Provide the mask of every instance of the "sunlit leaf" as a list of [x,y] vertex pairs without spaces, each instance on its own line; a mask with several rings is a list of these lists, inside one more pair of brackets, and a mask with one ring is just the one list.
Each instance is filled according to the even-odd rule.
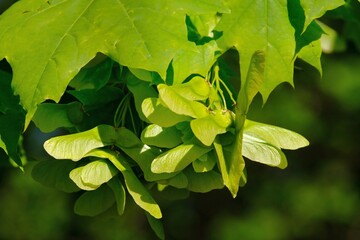
[[118,173],[118,171],[115,167],[105,160],[104,159],[100,159],[91,162],[84,166],[81,172],[81,178],[84,184],[89,185],[95,187],[95,186],[99,186],[106,182],[107,182]]
[[191,121],[190,124],[192,130],[195,136],[205,145],[210,146],[213,142],[215,138],[218,134],[226,133],[228,127],[232,124],[232,118],[230,112],[225,111],[221,110],[217,110],[210,112],[210,114],[202,118],[198,118]]
[[158,219],[162,217],[161,211],[158,205],[144,186],[140,181],[131,168],[122,156],[114,152],[97,149],[92,151],[87,155],[97,157],[109,159],[112,164],[121,172],[124,178],[127,190],[134,200],[136,204],[142,208],[154,217]]
[[153,124],[152,124],[148,126],[142,131],[141,137],[141,141],[146,144],[149,145],[153,145],[162,148],[172,148],[178,145],[182,142],[181,137],[181,133],[177,128],[173,127],[167,128],[163,128],[157,125]]
[[111,126],[105,125],[100,125],[90,130],[83,132],[61,136],[55,137],[48,140],[44,143],[44,148],[49,154],[55,158],[60,159],[70,159],[74,161],[77,161],[84,157],[86,153],[94,149],[114,144],[117,138],[115,129]]
[[214,167],[216,165],[217,161],[216,157],[213,151],[203,155],[197,159],[193,162],[192,163],[193,168],[195,172],[199,173],[211,171]]
[[74,161],[77,161],[84,157],[88,152],[94,149],[99,148],[110,145],[117,145],[123,147],[132,147],[140,143],[139,142],[138,138],[129,130],[125,128],[115,128],[111,126],[107,125],[100,125],[96,127],[87,131],[82,132],[78,133],[55,137],[48,140],[44,143],[44,148],[49,154],[55,158],[60,159],[70,159]]
[[217,31],[223,31],[223,36],[218,41],[219,46],[226,49],[234,47],[239,51],[240,59],[241,76],[247,76],[251,59],[254,52],[258,50],[263,51],[266,58],[266,63],[264,71],[264,82],[260,90],[265,101],[273,89],[279,84],[283,82],[293,83],[293,61],[296,45],[294,31],[288,16],[287,0],[245,0],[241,1],[235,0],[228,0],[228,5],[231,10],[231,14],[223,14],[222,18],[216,28]]
[[319,18],[324,15],[326,11],[334,9],[346,3],[345,2],[344,0],[300,0],[300,3],[305,13],[305,21],[303,30],[304,29],[305,30],[313,20]]
[[[59,1],[55,2],[40,0],[28,0],[19,2],[5,12],[0,19],[0,38],[2,43],[0,49],[0,58],[6,57],[15,70],[13,85],[16,93],[20,95],[21,103],[28,112],[27,121],[29,121],[36,109],[36,105],[47,99],[59,100],[69,82],[79,71],[88,62],[99,52],[109,56],[123,65],[130,67],[156,71],[164,76],[169,63],[179,49],[196,49],[186,38],[185,12],[193,10],[186,8],[191,5],[178,4],[178,5],[167,4],[159,0],[147,1],[131,1],[127,0],[115,1],[102,0],[92,1]],[[153,24],[156,28],[149,28],[148,22]],[[23,79],[27,79],[27,85],[22,84]]]
[[85,184],[82,179],[81,175],[84,168],[84,166],[79,167],[75,168],[69,173],[69,175],[70,179],[75,183],[77,187],[83,190],[90,191],[96,190],[99,186],[99,185],[94,186],[94,185]]
[[197,46],[198,51],[196,52],[194,51],[180,50],[174,57],[172,64],[174,71],[174,81],[173,79],[174,84],[178,84],[183,82],[186,78],[193,74],[199,74],[205,77],[209,70],[216,60],[216,56],[215,52],[219,50],[217,45],[215,41],[210,41],[209,43],[202,45]]
[[[205,117],[208,113],[207,107],[203,104],[197,101],[189,100],[189,98],[201,98],[206,97],[191,91],[193,89],[190,87],[184,90],[179,93],[176,91],[178,90],[175,85],[174,87],[163,84],[159,84],[158,87],[159,93],[159,97],[162,103],[168,108],[175,113],[182,115],[191,116],[189,117],[198,118]],[[180,95],[186,92],[189,91],[189,94]]]
[[277,147],[270,144],[266,142],[261,139],[244,134],[243,138],[242,155],[251,160],[272,166],[275,166],[281,168],[287,168],[287,161],[285,156],[283,152]]
[[294,150],[300,148],[307,146],[310,143],[306,139],[299,134],[289,130],[282,128],[274,126],[256,122],[248,120],[246,120],[244,128],[244,136],[253,137],[257,137],[278,148]]
[[187,121],[189,121],[191,118],[187,116],[177,114],[168,109],[167,107],[163,106],[158,98],[148,98],[143,101],[142,106],[142,111],[147,119],[149,119],[151,122],[163,127],[170,127],[180,122]]
[[211,150],[211,148],[206,148],[202,147],[192,144],[182,144],[161,154],[155,158],[151,165],[151,171],[155,173],[168,173],[177,172],[182,170],[202,155]]

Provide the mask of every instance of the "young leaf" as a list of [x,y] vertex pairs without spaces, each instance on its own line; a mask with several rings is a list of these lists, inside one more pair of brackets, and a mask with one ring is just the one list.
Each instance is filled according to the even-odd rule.
[[188,82],[181,84],[170,86],[167,87],[170,88],[174,91],[179,95],[187,100],[196,101],[206,100],[209,96],[210,92],[210,88],[211,88],[209,84],[204,78],[197,76],[195,76]]
[[159,126],[155,124],[152,124],[148,126],[142,131],[141,137],[141,141],[146,144],[156,146],[162,148],[171,148],[175,147],[181,143],[182,143],[181,137],[182,135],[180,131],[175,127],[165,128]]
[[[223,184],[227,187],[234,198],[236,197],[241,180],[242,175],[243,177],[243,172],[245,165],[244,161],[241,154],[242,148],[240,151],[237,147],[243,146],[240,144],[236,143],[236,141],[229,146],[231,152],[226,155],[219,138],[217,137],[215,140],[213,145],[217,155],[219,167],[223,181]],[[237,151],[237,155],[236,152],[234,152]]]
[[283,169],[287,167],[287,161],[285,156],[283,152],[278,148],[258,138],[244,134],[243,139],[242,154],[247,158],[253,161],[259,162],[271,166],[275,166]]
[[44,147],[47,152],[52,156],[57,159],[70,159],[74,161],[77,161],[84,157],[88,152],[94,149],[114,144],[117,138],[115,129],[111,126],[105,125],[100,125],[88,131],[68,135],[55,137],[48,140],[44,143]]
[[69,114],[70,110],[74,115],[74,110],[80,118],[81,120],[83,113],[81,109],[82,104],[78,102],[71,102],[73,103],[63,104],[43,103],[39,105],[35,114],[32,120],[35,124],[41,131],[46,133],[51,132],[61,127],[69,128],[75,126],[75,122],[71,121]]
[[112,164],[121,172],[124,178],[127,189],[129,193],[132,197],[137,205],[139,206],[149,213],[154,217],[158,219],[162,217],[161,211],[158,205],[144,186],[140,181],[131,168],[122,156],[114,152],[98,149],[89,152],[87,156],[92,156],[96,157],[109,159]]
[[107,182],[108,185],[112,190],[114,194],[117,206],[117,210],[119,215],[122,215],[124,212],[126,201],[126,194],[124,186],[121,183],[119,179],[115,177],[116,178],[112,178],[109,182]]
[[66,192],[75,192],[79,190],[79,189],[69,177],[70,172],[76,167],[76,163],[69,161],[44,160],[37,163],[33,168],[31,173],[33,179],[42,184],[46,186],[51,187]]
[[194,134],[204,145],[209,146],[212,144],[216,136],[219,134],[225,133],[232,122],[232,118],[230,112],[223,112],[223,110],[217,110],[210,112],[210,114],[202,118],[195,119],[190,122],[191,128]]
[[163,127],[170,127],[175,125],[180,122],[186,121],[190,121],[192,119],[189,117],[184,115],[180,115],[175,113],[166,107],[162,105],[159,99],[157,98],[146,98],[142,103],[142,111],[147,119],[151,121],[151,122]]
[[206,148],[193,144],[182,144],[161,154],[155,158],[151,165],[151,171],[155,173],[168,173],[177,172],[182,170],[202,155],[210,151],[212,148]]
[[75,183],[77,187],[83,190],[90,191],[96,190],[100,185],[95,185],[97,186],[86,184],[83,182],[81,177],[84,166],[80,166],[82,167],[78,167],[72,170],[69,174],[70,179]]
[[246,119],[244,127],[244,136],[246,135],[249,140],[252,137],[258,138],[278,148],[294,150],[300,148],[304,147],[309,145],[309,142],[303,137],[299,134],[289,130],[282,128],[266,124],[255,122]]
[[[175,113],[188,116],[195,118],[199,118],[207,116],[209,114],[207,109],[205,105],[197,101],[189,100],[190,96],[187,95],[183,96],[178,93],[176,88],[162,84],[158,84],[159,97],[162,103],[168,108]],[[189,87],[188,91],[192,91]]]
[[111,179],[118,173],[118,171],[115,167],[105,160],[104,159],[101,159],[90,162],[82,168],[81,175],[81,179],[84,184],[94,187],[98,187],[104,183],[108,182]]
[[111,190],[107,185],[104,185],[94,191],[86,192],[78,198],[76,202],[75,203],[74,210],[76,214],[83,216],[95,216],[105,211],[111,207],[114,203],[115,201],[114,196]]
[[193,168],[195,172],[200,173],[207,172],[212,170],[216,164],[217,161],[216,156],[215,156],[213,151],[211,151],[206,154],[203,155],[197,159],[193,162],[192,163]]
[[207,73],[216,60],[216,56],[215,52],[219,50],[219,49],[215,41],[211,41],[204,45],[200,45],[196,46],[199,51],[192,51],[180,50],[174,57],[172,64],[174,71],[174,85],[182,83],[186,78],[193,74],[199,74],[205,77]]
[[183,171],[188,179],[188,184],[187,189],[193,192],[197,192],[204,193],[211,191],[215,189],[222,189],[224,186],[223,181],[221,175],[214,171],[211,171],[203,173],[198,173],[194,172],[192,168],[188,168]]

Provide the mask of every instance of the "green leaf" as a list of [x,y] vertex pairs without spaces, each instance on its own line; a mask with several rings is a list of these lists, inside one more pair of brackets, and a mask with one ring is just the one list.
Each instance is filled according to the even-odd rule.
[[150,225],[152,229],[156,235],[159,239],[163,240],[165,239],[165,235],[163,226],[160,220],[157,219],[150,215],[151,214],[146,213],[145,214]]
[[75,213],[79,215],[86,216],[95,216],[105,211],[111,207],[114,203],[115,201],[114,196],[110,188],[106,185],[102,185],[101,187],[94,191],[86,192],[83,194],[76,200],[74,208]]
[[283,82],[293,83],[293,61],[296,45],[295,40],[294,29],[289,20],[287,4],[287,0],[245,0],[241,1],[235,0],[229,0],[227,2],[232,14],[223,14],[222,18],[215,30],[223,32],[223,36],[218,39],[219,46],[224,49],[235,47],[241,55],[240,60],[241,76],[247,76],[247,74],[253,53],[258,50],[262,51],[266,57],[266,64],[264,68],[264,82],[260,91],[265,101],[273,89],[279,84]]
[[195,5],[193,0],[183,0],[181,1],[169,1],[169,5],[176,8],[180,11],[185,12],[190,15],[197,14],[218,13],[216,12],[223,13],[228,12],[230,11],[228,7],[226,5],[224,0],[197,0]]
[[211,171],[203,173],[198,173],[194,172],[192,168],[188,168],[183,171],[188,179],[188,184],[187,189],[193,192],[205,193],[211,191],[215,189],[222,189],[224,186],[223,181],[221,175],[214,171]]
[[232,124],[232,118],[230,112],[221,110],[217,110],[210,112],[210,114],[202,118],[195,119],[190,122],[191,128],[194,134],[204,145],[209,146],[212,144],[215,138],[219,134],[226,133],[228,127]]
[[111,126],[105,125],[100,125],[90,130],[83,132],[61,136],[55,137],[48,140],[44,143],[44,147],[47,152],[52,156],[57,159],[70,159],[74,161],[77,161],[84,157],[91,150],[109,145],[115,144],[117,138],[115,129]]
[[118,178],[113,178],[108,182],[107,183],[108,185],[112,190],[114,194],[117,206],[117,211],[119,215],[122,215],[124,213],[126,201],[126,194],[124,186],[123,186]]
[[217,14],[211,14],[201,15],[197,14],[190,17],[192,23],[195,27],[197,31],[200,35],[202,37],[213,37],[213,31],[216,26],[218,23],[221,17]]
[[145,116],[142,109],[142,107],[143,101],[148,98],[152,98],[157,97],[158,94],[152,86],[151,87],[149,82],[147,82],[141,81],[135,77],[131,74],[127,74],[127,86],[133,95],[134,96],[135,104],[136,109],[141,119],[145,121],[148,121],[145,113]]
[[87,156],[91,156],[109,159],[114,166],[121,172],[124,178],[127,189],[129,193],[132,197],[137,205],[139,206],[149,213],[154,217],[158,219],[162,217],[161,211],[158,205],[144,186],[140,181],[131,168],[122,156],[114,152],[98,149],[97,149],[90,152]]
[[141,141],[146,144],[156,146],[162,148],[172,148],[182,143],[181,137],[182,135],[181,133],[176,127],[164,128],[155,124],[152,124],[148,126],[142,131],[141,137]]
[[158,98],[146,98],[142,103],[142,111],[147,119],[151,122],[163,127],[170,127],[175,125],[180,122],[187,121],[189,121],[191,118],[187,116],[177,114],[168,109],[167,107],[163,106]]
[[[28,112],[27,119],[27,124],[35,111],[37,105],[47,99],[59,100],[69,82],[79,71],[88,62],[99,52],[109,56],[122,65],[159,72],[164,78],[167,67],[174,56],[180,49],[194,49],[194,45],[187,41],[186,32],[186,27],[184,19],[187,5],[182,4],[175,6],[159,0],[147,1],[136,1],[124,0],[113,2],[107,0],[87,1],[58,1],[54,3],[41,0],[26,0],[14,5],[3,14],[0,20],[0,58],[6,57],[14,70],[13,86],[16,93],[20,95],[21,103]],[[23,79],[27,79],[27,85],[22,84]],[[149,27],[149,23],[154,24],[154,28]]]
[[79,190],[79,189],[69,177],[70,171],[76,167],[76,163],[70,161],[66,161],[44,160],[46,161],[41,161],[36,164],[33,168],[31,173],[33,179],[42,184],[46,186],[51,187],[66,192],[75,192]]
[[0,146],[6,153],[18,166],[22,166],[22,162],[19,156],[18,149],[18,145],[19,139],[22,133],[24,128],[25,112],[19,104],[19,97],[14,95],[11,86],[11,75],[3,71],[0,71]]
[[122,90],[117,87],[107,86],[104,87],[98,90],[92,89],[74,90],[70,90],[66,91],[73,96],[77,99],[83,104],[85,109],[89,109],[111,103],[118,100],[122,97],[123,97],[123,93]]
[[314,67],[319,71],[320,75],[322,75],[321,56],[322,53],[321,40],[319,39],[302,48],[298,54],[298,58],[299,58],[308,63]]
[[[75,90],[79,90],[90,89],[98,90],[105,86],[109,80],[111,76],[113,66],[113,62],[109,57],[107,59],[91,67],[86,67],[81,69],[79,73],[73,78],[69,84],[69,86],[73,87]],[[95,61],[98,59],[102,60],[107,57],[99,54],[91,61]]]
[[186,78],[193,74],[199,74],[205,77],[209,70],[216,60],[216,56],[215,52],[220,50],[219,49],[215,41],[210,41],[209,43],[202,45],[196,46],[199,51],[194,51],[180,50],[174,57],[172,64],[174,72],[174,81],[173,79],[174,84],[179,84],[183,82]]
[[193,162],[192,163],[193,168],[195,172],[199,173],[208,172],[212,170],[216,164],[217,160],[215,155],[213,151],[208,152],[208,153],[201,156]]
[[255,122],[246,119],[244,127],[244,136],[258,138],[278,148],[294,150],[300,148],[304,147],[309,145],[309,142],[303,137],[299,134],[289,130],[282,128],[266,124]]
[[234,198],[236,197],[243,173],[245,165],[244,161],[242,157],[242,149],[238,149],[240,147],[242,148],[242,140],[240,145],[237,141],[241,139],[236,138],[235,142],[231,144],[228,148],[230,148],[230,152],[225,152],[225,151],[218,137],[214,140],[214,148],[216,152],[218,159],[219,167],[223,181],[224,185],[227,187]]
[[111,126],[107,125],[100,125],[96,127],[87,131],[82,132],[78,133],[55,137],[48,140],[44,143],[44,147],[47,152],[52,156],[57,159],[70,159],[74,161],[77,161],[84,157],[88,152],[94,149],[99,148],[110,145],[116,145],[120,147],[125,147],[127,148],[132,147],[141,143],[137,137],[129,130],[125,128],[115,128]]
[[253,161],[259,162],[271,166],[275,166],[283,169],[287,167],[287,161],[285,156],[283,152],[279,148],[272,145],[262,140],[262,139],[251,136],[244,134],[243,138],[242,153],[245,157]]
[[161,154],[155,158],[151,165],[151,171],[155,173],[168,173],[177,172],[182,170],[202,155],[206,153],[212,149],[210,148],[206,148],[198,146],[194,144],[183,144],[176,147]]
[[158,183],[163,185],[170,186],[181,189],[182,188],[186,188],[188,185],[188,180],[185,174],[181,172],[176,175],[175,176],[165,180],[159,180]]
[[82,177],[81,177],[84,166],[80,166],[82,167],[78,167],[72,170],[69,174],[70,179],[75,183],[77,187],[83,190],[90,191],[96,190],[99,186],[95,186],[87,184],[86,184],[82,181]]
[[167,86],[163,84],[160,88],[161,88],[165,87],[172,90],[185,99],[189,100],[194,101],[206,100],[209,96],[211,87],[208,81],[202,77],[196,76],[189,81],[185,83],[175,85],[171,86]]
[[[82,104],[78,102],[71,102],[73,103],[63,104],[43,103],[39,105],[35,114],[32,120],[35,124],[41,131],[46,133],[51,132],[59,128],[63,127],[67,128],[74,127],[76,123],[81,122],[83,115]],[[72,114],[71,118],[69,114]]]
[[[248,71],[245,80],[242,84],[237,100],[236,116],[239,117],[247,114],[250,105],[254,97],[258,93],[262,86],[264,82],[265,61],[265,57],[264,52],[260,51],[256,51],[252,56]],[[239,126],[237,129],[241,128],[243,126]],[[240,121],[236,121],[237,124]]]
[[104,183],[108,182],[111,179],[118,173],[117,169],[112,165],[107,162],[107,161],[103,159],[99,159],[91,162],[86,165],[82,168],[81,175],[81,179],[84,184],[87,185],[94,187],[98,187]]
[[309,26],[312,21],[323,16],[326,12],[326,11],[334,9],[339,7],[344,4],[345,4],[345,0],[300,0],[300,3],[305,13],[305,21],[303,29],[303,32]]
[[[205,117],[208,113],[207,107],[203,104],[199,102],[192,100],[187,99],[189,98],[205,98],[204,94],[203,96],[190,91],[192,90],[190,87],[188,89],[180,88],[185,96],[180,95],[177,91],[180,89],[175,86],[168,86],[164,84],[159,84],[158,87],[159,93],[159,97],[162,103],[168,108],[175,113],[182,115],[191,116],[189,117],[198,118]],[[189,91],[191,92],[187,95],[186,92]]]
[[229,190],[234,198],[236,197],[243,173],[245,165],[243,157],[242,157],[244,124],[249,107],[253,99],[258,92],[264,81],[264,72],[265,62],[264,53],[260,51],[256,51],[252,56],[251,60],[245,81],[242,84],[237,100],[237,104],[235,110],[235,140],[229,147],[229,154],[226,156],[222,146],[220,140],[215,140],[214,145],[219,161],[220,171],[224,180],[224,184]]

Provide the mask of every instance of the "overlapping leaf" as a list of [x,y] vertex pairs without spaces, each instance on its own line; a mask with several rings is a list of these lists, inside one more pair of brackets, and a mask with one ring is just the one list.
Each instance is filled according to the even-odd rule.
[[18,145],[19,139],[23,129],[23,124],[25,117],[25,112],[19,104],[19,100],[18,96],[14,96],[10,85],[11,75],[5,72],[0,71],[0,147],[6,152],[9,157],[15,161],[17,165],[21,166],[22,164],[18,152]]
[[245,77],[248,71],[251,57],[255,51],[260,50],[264,52],[267,60],[264,76],[264,83],[260,91],[265,100],[276,86],[282,82],[287,82],[292,83],[293,79],[293,59],[295,52],[295,42],[294,29],[289,20],[286,0],[246,0],[242,1],[234,0],[229,0],[228,4],[231,10],[231,14],[224,14],[216,30],[223,31],[223,35],[218,41],[221,47],[227,49],[234,46],[240,52],[240,59],[241,75]]
[[[196,51],[195,45],[187,41],[187,34],[185,22],[185,13],[192,12],[201,7],[204,13],[215,13],[222,10],[227,11],[218,1],[203,2],[199,5],[182,2],[173,3],[160,0],[142,1],[120,0],[90,0],[68,1],[25,0],[15,4],[0,17],[0,58],[6,58],[14,70],[13,87],[20,96],[21,103],[28,112],[27,119],[27,124],[35,111],[37,105],[47,99],[59,100],[69,82],[84,65],[96,56],[98,52],[104,53],[122,64],[130,67],[156,71],[164,76],[169,63],[179,49],[192,49]],[[150,22],[154,27],[148,27]]]
[[324,15],[326,11],[334,9],[346,3],[345,2],[344,0],[300,0],[302,8],[304,9],[305,15],[306,16],[304,25],[303,30],[304,31],[310,24],[313,20],[320,17]]

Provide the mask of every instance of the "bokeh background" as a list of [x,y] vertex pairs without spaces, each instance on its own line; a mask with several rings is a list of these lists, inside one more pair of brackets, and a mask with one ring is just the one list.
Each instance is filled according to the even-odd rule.
[[[323,70],[322,78],[314,68],[301,62],[296,62],[295,77],[295,89],[287,84],[280,85],[271,95],[267,103],[263,107],[260,95],[256,97],[249,114],[250,119],[291,129],[304,135],[311,143],[309,147],[295,151],[286,152],[289,164],[288,169],[282,170],[247,161],[248,183],[240,190],[237,198],[233,199],[227,190],[214,191],[207,194],[191,194],[188,199],[171,201],[158,199],[164,215],[163,221],[167,239],[252,240],[277,240],[338,239],[355,240],[360,239],[360,54],[360,17],[350,18],[350,10],[345,8],[327,14],[323,20],[337,32],[333,47],[322,56]],[[149,226],[144,213],[129,201],[124,216],[118,217],[109,212],[95,218],[81,217],[73,214],[73,205],[77,195],[67,194],[43,186],[33,180],[30,173],[33,164],[29,162],[25,169],[25,173],[13,168],[0,168],[0,239],[50,239],[54,240],[59,239],[156,239]],[[358,9],[360,9],[358,1],[347,1]]]

